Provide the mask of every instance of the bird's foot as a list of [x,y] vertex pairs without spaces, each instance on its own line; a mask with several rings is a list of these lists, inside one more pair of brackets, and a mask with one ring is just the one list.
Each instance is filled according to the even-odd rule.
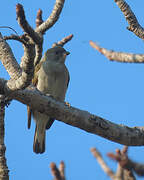
[[68,107],[72,107],[71,106],[69,102],[65,102],[65,103]]

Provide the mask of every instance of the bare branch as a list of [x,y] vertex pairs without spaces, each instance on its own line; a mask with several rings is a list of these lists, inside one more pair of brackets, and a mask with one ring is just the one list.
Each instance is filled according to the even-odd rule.
[[[54,180],[65,180],[65,176],[63,179],[63,174],[61,177],[61,173],[60,169],[57,168],[56,164],[52,162],[50,165],[52,175],[54,176]],[[62,165],[60,162],[60,167]]]
[[128,30],[132,31],[135,35],[144,40],[144,28],[139,24],[137,19],[133,12],[127,3],[123,0],[114,0],[120,9],[123,13],[129,25]]
[[101,47],[92,41],[90,41],[90,45],[95,49],[108,58],[109,60],[114,61],[128,63],[144,63],[144,54],[134,54],[130,53],[116,52],[112,50],[108,50],[104,48]]
[[33,71],[34,53],[34,48],[32,44],[27,45],[27,47],[24,47],[24,56],[22,64],[22,71],[15,58],[8,44],[3,40],[2,35],[0,35],[0,58],[2,62],[2,63],[11,77],[12,78],[8,81],[7,82],[7,87],[4,88],[10,88],[8,89],[15,90],[22,89],[28,86],[31,82],[31,80],[33,76]]
[[23,30],[24,32],[28,34],[28,35],[34,42],[34,43],[38,44],[42,41],[41,38],[42,37],[39,37],[38,33],[36,33],[33,29],[28,23],[26,20],[24,10],[22,5],[21,4],[17,4],[16,7],[17,20],[20,26]]
[[0,95],[0,179],[3,180],[8,180],[9,178],[9,171],[8,169],[5,155],[6,147],[4,143],[5,130],[4,119],[5,113],[5,109],[4,96],[2,95]]
[[40,61],[42,57],[42,53],[43,49],[42,44],[38,44],[40,45],[35,45],[35,53],[36,53],[34,61],[34,66],[36,66]]
[[[122,144],[130,146],[139,146],[144,145],[144,127],[136,127],[132,128],[122,125],[118,125],[102,118],[98,116],[89,113],[89,112],[85,111],[72,107],[70,107],[64,103],[59,102],[48,96],[46,96],[39,92],[35,90],[24,89],[26,90],[22,90],[16,91],[11,93],[9,97],[13,99],[17,100],[29,106],[33,109],[35,109],[42,113],[46,114],[51,117],[63,122],[72,126],[77,127],[86,131],[93,134],[96,134],[112,141]],[[0,89],[2,88],[3,89],[1,86]]]
[[115,179],[113,180],[126,180],[128,179],[124,179],[124,170],[118,163],[117,168],[115,175]]
[[59,166],[59,170],[62,180],[65,180],[65,165],[63,161],[61,161]]
[[98,162],[105,173],[113,180],[114,180],[115,176],[114,172],[110,169],[103,159],[100,153],[101,152],[97,152],[99,151],[95,148],[91,148],[91,152]]
[[116,149],[116,154],[112,153],[109,153],[107,154],[108,156],[109,157],[114,160],[115,160],[119,163],[122,168],[129,169],[130,171],[131,167],[131,164],[129,164],[129,160],[127,155],[127,151],[121,151],[118,149]]
[[124,147],[123,150],[120,151],[119,149],[116,150],[116,154],[110,153],[106,154],[109,155],[107,156],[114,160],[116,160],[121,168],[120,167],[117,171],[116,175],[117,174],[118,177],[118,174],[120,174],[118,171],[124,170],[123,173],[124,179],[129,180],[135,180],[135,177],[132,171],[133,170],[131,162],[128,157],[127,154],[128,147]]
[[27,43],[22,37],[22,36],[13,35],[13,34],[10,36],[4,36],[3,39],[6,40],[15,40],[20,42],[26,46],[27,44]]
[[65,0],[56,0],[56,3],[55,4],[52,12],[48,19],[44,22],[38,27],[37,27],[35,31],[39,33],[42,33],[43,34],[55,24],[59,18],[60,15],[64,5]]
[[42,14],[42,10],[40,8],[37,13],[36,22],[36,27],[38,27],[43,23]]
[[108,153],[108,155],[111,159],[116,160],[123,169],[127,170],[127,174],[128,174],[133,178],[132,170],[136,172],[136,174],[140,176],[144,176],[144,164],[137,163],[129,159],[127,153],[128,148],[129,147],[125,146],[124,147],[121,151],[118,149],[116,150],[116,154],[110,153]]
[[53,44],[52,47],[58,46],[62,46],[62,47],[73,38],[73,34],[70,34],[70,35],[64,38],[60,41],[56,43]]
[[128,161],[125,161],[126,158],[128,160],[126,153],[127,153],[127,147],[123,147],[125,148],[122,151],[118,150],[120,149],[116,150],[116,155],[112,153],[108,153],[108,155],[109,157],[118,161],[118,167],[116,173],[113,172],[107,165],[104,161],[101,155],[97,150],[96,148],[91,148],[91,151],[93,155],[97,160],[100,165],[106,174],[113,180],[135,180],[135,176],[133,175],[132,168],[129,166],[127,166]]
[[21,76],[21,69],[14,56],[10,47],[3,39],[2,35],[0,33],[0,59],[5,68],[12,79],[16,80],[17,79]]

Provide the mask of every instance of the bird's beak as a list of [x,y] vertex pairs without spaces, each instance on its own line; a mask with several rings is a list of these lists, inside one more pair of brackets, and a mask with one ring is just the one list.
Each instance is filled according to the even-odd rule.
[[65,51],[63,55],[66,59],[66,56],[70,54],[70,52],[66,51]]
[[66,55],[69,55],[71,53],[67,51],[66,50]]

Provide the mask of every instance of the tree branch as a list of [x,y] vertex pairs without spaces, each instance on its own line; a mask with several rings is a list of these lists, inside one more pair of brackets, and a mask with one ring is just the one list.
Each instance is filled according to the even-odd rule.
[[104,161],[99,151],[95,148],[91,148],[91,150],[90,150],[93,155],[96,159],[97,161],[100,165],[104,172],[113,180],[114,180],[115,176],[114,172],[110,169]]
[[38,27],[43,23],[42,14],[42,10],[40,8],[37,13],[36,22],[36,27]]
[[129,158],[127,154],[128,147],[127,146],[123,146],[125,147],[120,151],[119,149],[116,150],[116,154],[110,153],[108,153],[108,156],[112,159],[117,161],[121,167],[129,171],[133,171],[131,170],[135,171],[136,174],[140,176],[144,176],[144,164],[137,163],[133,161],[130,159]]
[[43,34],[55,24],[59,18],[60,15],[64,5],[65,0],[56,0],[56,3],[55,4],[52,12],[48,19],[39,26],[37,27],[35,31],[39,33],[42,33]]
[[23,36],[13,35],[13,34],[9,36],[4,36],[3,39],[6,40],[15,40],[20,42],[26,46],[27,44],[27,42],[21,37]]
[[59,169],[62,180],[65,180],[65,165],[63,161],[61,161],[59,167]]
[[121,179],[130,180],[134,180],[136,179],[134,175],[132,169],[133,171],[133,168],[131,162],[128,157],[127,152],[128,148],[129,147],[125,146],[124,147],[122,150],[116,149],[116,154],[110,153],[107,154],[109,158],[110,157],[112,159],[117,161],[118,163],[119,170],[118,168],[117,173],[115,174],[119,175],[119,174],[118,170],[124,171],[123,172],[123,178]]
[[6,160],[5,155],[6,147],[4,143],[5,131],[4,121],[5,111],[5,107],[4,96],[2,95],[0,95],[0,180],[9,180],[9,171],[8,169]]
[[105,173],[113,180],[135,180],[135,177],[132,171],[132,167],[130,163],[129,165],[129,160],[127,154],[127,147],[125,146],[122,151],[118,150],[120,149],[116,150],[116,154],[110,153],[108,153],[108,156],[112,159],[116,160],[118,163],[118,165],[116,173],[113,172],[107,165],[104,161],[101,155],[96,148],[91,148],[91,151],[93,155],[96,159]]
[[16,7],[17,20],[20,26],[23,30],[24,32],[28,34],[28,36],[32,39],[34,43],[39,44],[41,41],[41,37],[39,37],[38,33],[36,33],[33,29],[28,23],[25,17],[25,15],[23,7],[21,4],[17,4]]
[[95,49],[108,58],[109,60],[114,61],[126,63],[144,63],[144,54],[134,54],[130,53],[116,52],[112,50],[108,50],[104,48],[101,47],[92,41],[90,41],[90,45]]
[[52,47],[58,46],[62,46],[62,47],[73,38],[73,34],[70,34],[70,35],[64,38],[56,43],[53,44]]
[[65,162],[61,161],[58,169],[56,165],[56,164],[52,162],[50,165],[52,175],[54,176],[54,180],[65,180],[64,170],[65,168],[64,163]]
[[17,59],[15,59],[10,47],[9,46],[3,39],[2,35],[0,33],[0,58],[2,63],[11,77],[11,79],[7,81],[7,87],[4,88],[8,88],[12,90],[24,89],[25,88],[31,83],[31,80],[33,76],[33,64],[35,55],[34,48],[33,44],[29,44],[26,46],[24,46],[24,56],[22,60],[22,71],[21,69],[16,60]]
[[[12,91],[8,92],[10,93],[9,97],[29,106],[33,109],[35,109],[42,113],[46,114],[51,117],[63,122],[72,126],[77,127],[90,133],[92,133],[118,143],[130,146],[139,146],[144,145],[144,127],[136,127],[132,128],[122,125],[118,125],[102,118],[98,116],[89,113],[89,112],[78,109],[71,106],[72,107],[70,107],[64,103],[56,101],[56,100],[48,96],[43,95],[43,94],[36,90],[35,91],[33,86],[32,90],[28,89],[16,91]],[[1,85],[0,90],[0,91],[4,89]],[[0,84],[2,85],[2,81],[0,78]],[[4,87],[5,83],[3,83]]]
[[15,58],[9,45],[8,46],[8,42],[7,44],[0,33],[0,59],[3,65],[7,71],[11,78],[16,80],[17,79],[21,76],[21,69]]
[[144,40],[144,28],[139,24],[137,19],[133,12],[127,3],[123,0],[114,0],[120,9],[123,13],[129,25],[129,27],[127,29],[133,32],[135,35]]

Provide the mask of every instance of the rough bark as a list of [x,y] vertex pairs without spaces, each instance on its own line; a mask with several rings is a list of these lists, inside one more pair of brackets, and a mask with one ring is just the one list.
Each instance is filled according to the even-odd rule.
[[6,147],[4,143],[5,131],[4,121],[5,113],[5,109],[4,96],[2,95],[0,95],[0,180],[9,180],[9,171],[8,169],[6,160],[5,155]]
[[72,126],[77,127],[90,133],[92,133],[100,136],[115,142],[129,146],[140,146],[144,145],[144,127],[135,127],[131,128],[123,125],[118,125],[98,116],[92,114],[86,111],[81,110],[77,108],[71,107],[63,103],[59,102],[55,100],[50,97],[42,95],[41,93],[35,90],[31,90],[25,89],[27,90],[21,90],[11,93],[10,96],[11,98],[19,101],[30,106],[33,109],[37,109],[39,112],[44,113],[56,119]]

